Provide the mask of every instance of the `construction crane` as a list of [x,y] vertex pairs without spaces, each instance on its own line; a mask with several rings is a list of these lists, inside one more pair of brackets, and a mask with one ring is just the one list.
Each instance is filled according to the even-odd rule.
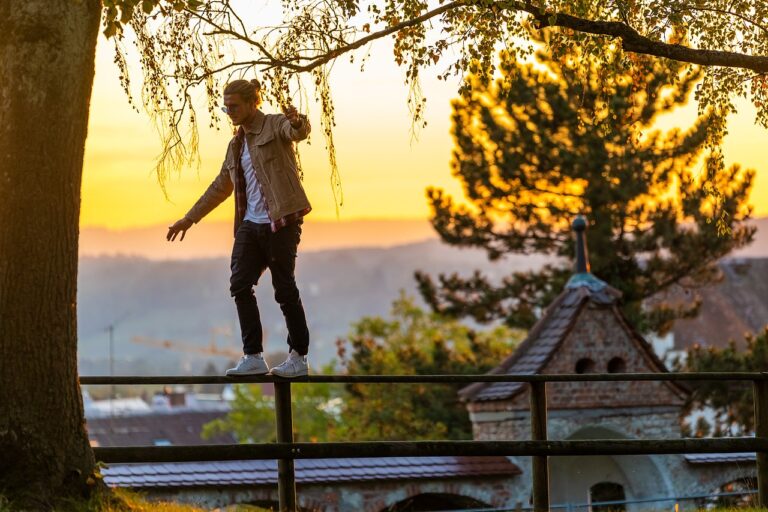
[[135,336],[130,339],[134,343],[171,350],[175,350],[198,353],[202,354],[225,357],[232,359],[238,359],[242,354],[242,350],[238,350],[228,347],[221,347],[217,345],[214,336],[218,331],[212,328],[212,338],[208,346],[203,346],[197,345],[191,342],[165,339],[160,339],[143,336]]

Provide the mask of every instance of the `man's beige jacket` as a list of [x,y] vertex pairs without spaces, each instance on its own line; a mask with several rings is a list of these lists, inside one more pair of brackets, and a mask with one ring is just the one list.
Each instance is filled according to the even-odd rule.
[[[265,114],[259,110],[250,124],[242,126],[231,140],[220,172],[200,198],[185,216],[196,224],[231,194],[235,187],[242,149],[242,136],[244,132],[253,165],[268,211],[273,227],[284,225],[284,219],[297,214],[306,213],[311,209],[310,204],[299,179],[295,154],[293,148],[293,142],[305,139],[310,131],[310,125],[306,116],[300,116],[301,124],[298,128],[293,128],[285,114]],[[236,193],[235,232],[242,221],[242,216],[245,211],[245,197],[238,198]]]

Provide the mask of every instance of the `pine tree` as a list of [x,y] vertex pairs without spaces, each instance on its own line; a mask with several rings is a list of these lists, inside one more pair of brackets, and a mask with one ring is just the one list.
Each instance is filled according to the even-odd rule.
[[[440,275],[437,282],[423,271],[416,274],[422,295],[435,312],[487,322],[500,319],[512,327],[531,327],[540,311],[560,292],[572,272],[573,243],[569,221],[577,214],[586,214],[591,226],[587,234],[593,273],[623,292],[625,313],[638,329],[665,332],[676,318],[694,316],[699,308],[695,290],[716,278],[715,262],[732,250],[750,243],[755,229],[744,223],[751,211],[746,204],[754,173],[736,165],[724,169],[722,154],[706,150],[710,114],[701,115],[689,129],[664,131],[655,127],[658,118],[685,104],[701,75],[696,70],[663,61],[635,57],[632,67],[615,71],[620,61],[601,63],[574,52],[560,58],[538,51],[535,64],[522,64],[503,51],[500,57],[500,77],[486,88],[476,79],[471,96],[453,101],[453,138],[452,173],[462,183],[466,201],[456,201],[440,189],[429,188],[427,194],[432,210],[432,224],[444,242],[455,246],[484,248],[492,261],[508,254],[545,254],[557,261],[535,271],[514,273],[496,284],[477,272],[468,277],[458,274]],[[678,286],[692,290],[690,302],[675,305],[656,300],[651,308],[646,300]]]

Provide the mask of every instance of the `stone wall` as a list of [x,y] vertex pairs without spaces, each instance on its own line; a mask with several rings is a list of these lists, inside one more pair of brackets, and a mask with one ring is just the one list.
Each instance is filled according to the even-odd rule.
[[[609,362],[615,358],[622,359],[624,366],[623,373],[658,372],[658,367],[633,334],[612,308],[598,308],[588,303],[558,350],[544,368],[542,374],[576,373],[577,361],[588,358],[595,362],[594,373],[608,373]],[[608,382],[604,383],[584,382],[548,383],[548,407],[552,409],[565,408],[593,408],[659,405],[682,405],[684,394],[670,383],[656,382]]]
[[[581,410],[553,410],[548,412],[547,424],[548,438],[554,440],[571,438],[581,430],[599,427],[607,434],[613,432],[608,438],[628,438],[647,439],[680,438],[679,411],[677,407],[662,406],[658,407],[616,408]],[[509,411],[505,412],[472,412],[470,416],[473,426],[474,440],[530,440],[530,413],[526,411]]]

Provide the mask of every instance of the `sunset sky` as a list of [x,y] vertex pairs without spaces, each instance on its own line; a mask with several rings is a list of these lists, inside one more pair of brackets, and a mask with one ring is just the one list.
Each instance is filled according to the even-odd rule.
[[[412,140],[402,70],[397,68],[383,45],[373,55],[364,74],[355,67],[341,62],[335,66],[332,83],[337,115],[336,144],[345,200],[338,219],[342,222],[360,219],[426,219],[428,212],[424,192],[427,186],[438,186],[460,195],[459,183],[450,176],[449,164],[452,141],[450,135],[450,100],[455,96],[456,84],[439,81],[429,75],[423,82],[423,90],[428,99],[427,127],[420,131],[418,140]],[[204,129],[201,133],[201,167],[184,170],[168,182],[169,201],[165,199],[152,171],[160,146],[154,127],[146,114],[132,111],[119,84],[110,43],[101,38],[97,51],[97,63],[85,160],[81,222],[81,227],[134,228],[169,223],[181,217],[204,190],[218,171],[231,133],[225,120],[221,131]],[[764,155],[768,132],[754,125],[753,111],[747,103],[740,103],[740,113],[729,121],[730,134],[725,143],[726,160],[757,169],[757,182],[752,195],[756,216],[768,215],[768,168]],[[302,143],[301,152],[305,173],[304,184],[314,208],[311,220],[337,220],[330,181],[330,171],[320,129],[317,104],[296,106],[310,115],[314,129],[310,145]],[[694,117],[695,107],[691,106],[662,120],[663,127],[688,126]],[[233,206],[229,201],[209,215],[207,221],[232,220]],[[276,112],[275,107],[264,105],[263,111]],[[135,70],[133,79],[138,84],[140,71]]]

